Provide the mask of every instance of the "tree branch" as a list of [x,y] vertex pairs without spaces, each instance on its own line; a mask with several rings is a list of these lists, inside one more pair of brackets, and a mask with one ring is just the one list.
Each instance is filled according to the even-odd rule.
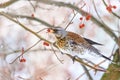
[[30,32],[40,39],[41,39],[49,43],[51,43],[51,42],[43,38],[35,32],[25,26],[19,22],[15,20],[10,16],[9,15],[4,13],[5,12],[0,12],[0,15],[2,15],[8,19],[14,22],[19,25],[26,30]]
[[117,64],[110,64],[107,70],[110,72],[108,73],[104,73],[104,74],[101,79],[102,80],[119,80],[120,78],[120,65],[119,58],[120,60],[119,55],[119,50],[117,49],[115,53],[114,60],[114,61],[119,63],[119,65]]
[[[115,13],[112,11],[112,14],[118,18],[120,19],[120,16]],[[103,0],[102,0],[105,6],[107,7],[107,5],[105,1]]]
[[1,3],[0,6],[0,8],[4,8],[7,7],[12,4],[20,0],[10,0],[4,3]]
[[[61,1],[57,2],[59,1],[47,0],[36,0],[34,1],[38,1],[45,4],[53,5],[61,7],[67,7],[78,12],[79,13],[85,16],[88,14],[88,13],[77,7],[69,3],[59,2]],[[114,34],[111,29],[105,24],[103,24],[92,15],[91,16],[91,20],[102,28],[103,28],[104,31],[111,36],[112,39],[117,43],[118,43],[118,40],[116,34],[115,36],[115,32]]]
[[82,65],[83,68],[85,72],[86,73],[89,80],[93,80],[92,76],[90,75],[89,70],[85,67],[87,66]]
[[[98,71],[107,72],[106,70],[101,68],[92,66],[87,63],[86,64],[83,60],[82,62],[82,59],[78,58],[75,58],[75,62],[76,61],[82,64],[83,65],[87,66],[93,69]],[[65,54],[72,59],[73,59],[74,56],[73,56],[69,54]]]
[[27,18],[27,19],[36,21],[48,27],[55,27],[42,20],[35,17],[33,17],[25,15],[20,15],[8,13],[2,12],[0,13],[6,14],[14,18]]

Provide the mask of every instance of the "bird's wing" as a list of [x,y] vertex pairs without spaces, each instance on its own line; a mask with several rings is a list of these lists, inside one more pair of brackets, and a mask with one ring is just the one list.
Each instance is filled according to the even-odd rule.
[[93,46],[91,45],[94,44],[100,44],[98,43],[97,43],[88,39],[85,38],[85,39],[81,37],[81,36],[77,34],[72,32],[68,32],[67,37],[68,35],[68,37],[71,41],[72,43],[70,44],[74,44],[74,45],[79,47],[80,50],[81,46],[86,49],[94,53],[95,53],[100,56],[103,57],[108,60],[111,61],[111,59],[110,59],[102,54],[101,54],[99,50]]
[[70,39],[79,44],[80,43],[86,43],[84,42],[88,43],[86,40],[79,35],[73,32],[68,32],[67,34],[67,38]]
[[92,51],[90,48],[91,44],[90,44],[83,38],[79,35],[75,33],[71,32],[68,32],[67,37],[67,39],[72,40],[70,41],[71,45],[72,45],[72,44],[82,49],[82,48],[87,49],[91,51]]
[[[80,35],[77,34],[72,32],[68,32],[68,38],[69,40],[73,40],[71,44],[75,44],[75,45],[78,45],[83,47],[88,50],[94,52],[94,53],[100,54],[99,50],[97,50],[94,46],[90,45],[94,43],[95,44],[96,42],[93,42],[93,41],[87,39],[88,41],[85,40],[85,39],[80,36]],[[89,42],[88,41],[89,41]],[[89,42],[90,42],[90,43]],[[90,43],[91,43],[91,44]]]
[[96,42],[86,38],[82,37],[79,35],[73,32],[68,32],[68,34],[66,35],[70,36],[71,39],[75,39],[73,40],[77,43],[88,43],[92,45],[103,45],[101,44]]
[[94,44],[98,44],[95,42],[85,38],[84,40],[84,38],[77,34],[72,32],[68,32],[67,37],[68,35],[69,40],[74,40],[70,42],[73,42],[70,44],[73,44],[80,47],[81,49],[81,45],[84,49],[86,49],[99,55],[100,54],[99,50],[94,47],[94,46],[91,45]]
[[85,38],[84,38],[89,44],[94,45],[104,45],[99,43],[98,43],[89,39]]

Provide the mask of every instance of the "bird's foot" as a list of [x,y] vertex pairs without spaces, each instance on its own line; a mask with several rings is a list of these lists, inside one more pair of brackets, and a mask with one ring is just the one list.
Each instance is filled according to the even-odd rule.
[[74,64],[76,58],[80,58],[76,55],[75,56],[74,55],[72,59],[73,63]]
[[64,54],[62,51],[61,54]]

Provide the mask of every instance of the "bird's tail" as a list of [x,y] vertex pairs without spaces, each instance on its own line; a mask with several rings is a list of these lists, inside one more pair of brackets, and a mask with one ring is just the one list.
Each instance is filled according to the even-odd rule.
[[111,59],[101,54],[100,55],[100,56],[110,61],[113,61]]
[[114,62],[109,58],[100,53],[100,51],[94,47],[92,46],[90,46],[89,49],[90,51],[95,53],[100,56],[108,60],[114,64],[117,64]]
[[105,56],[102,54],[99,55],[102,57],[103,57],[111,62],[111,63],[116,64],[116,62],[114,62],[109,58]]

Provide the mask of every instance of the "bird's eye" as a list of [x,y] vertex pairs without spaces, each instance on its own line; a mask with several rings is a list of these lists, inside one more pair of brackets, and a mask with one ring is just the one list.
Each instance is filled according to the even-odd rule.
[[57,33],[59,31],[56,29],[54,29],[54,33]]

